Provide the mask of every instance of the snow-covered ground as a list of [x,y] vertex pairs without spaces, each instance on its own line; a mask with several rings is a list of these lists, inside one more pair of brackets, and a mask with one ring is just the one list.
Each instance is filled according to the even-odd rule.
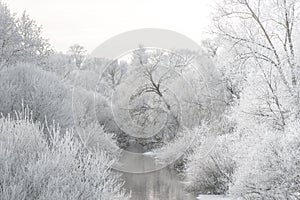
[[233,200],[233,198],[227,197],[220,195],[200,195],[196,198],[199,200]]

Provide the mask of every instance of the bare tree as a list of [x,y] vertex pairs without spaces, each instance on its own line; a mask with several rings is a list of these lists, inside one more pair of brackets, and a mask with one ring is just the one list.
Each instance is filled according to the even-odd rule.
[[202,41],[202,46],[203,46],[205,51],[213,58],[217,55],[217,52],[220,46],[220,43],[219,45],[216,39],[206,39]]
[[103,75],[106,80],[113,90],[117,85],[119,85],[120,84],[125,73],[126,67],[126,63],[124,62],[119,62],[115,60],[116,61],[111,62]]
[[69,54],[70,54],[77,68],[80,69],[83,62],[86,56],[86,51],[83,46],[77,44],[73,44],[75,45],[70,46],[69,50]]
[[169,112],[176,118],[172,110],[172,106],[170,102],[166,98],[167,89],[162,86],[169,81],[176,79],[177,76],[174,72],[174,70],[182,70],[191,63],[189,62],[194,58],[187,56],[185,57],[177,55],[172,52],[167,52],[159,50],[148,50],[141,47],[141,48],[135,51],[133,57],[134,57],[134,61],[136,65],[140,66],[141,74],[147,81],[145,85],[138,90],[136,96],[141,95],[144,93],[152,93],[156,95],[160,98],[162,102],[165,106],[167,112]]

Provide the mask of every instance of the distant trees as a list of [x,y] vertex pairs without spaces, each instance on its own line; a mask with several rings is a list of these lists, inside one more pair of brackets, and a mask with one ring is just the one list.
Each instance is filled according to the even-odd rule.
[[105,81],[111,90],[112,90],[121,83],[123,77],[125,73],[127,67],[126,64],[128,63],[124,62],[125,61],[119,63],[119,62],[115,60],[116,61],[111,61],[108,65],[108,66],[103,74],[101,78],[105,79]]
[[[61,81],[60,78],[51,73],[28,64],[20,64],[15,67],[2,70],[0,74],[0,112],[5,116],[21,110],[22,104],[29,107],[29,108],[33,113],[32,118],[41,122],[54,123],[59,124],[62,129],[73,127],[77,125],[86,125],[98,122],[103,125],[108,120],[112,118],[108,112],[108,104],[104,98],[99,94],[96,97],[93,92],[90,92],[83,88],[74,88],[73,94],[71,88],[72,86]],[[97,115],[101,113],[101,116],[98,120],[94,114],[94,105],[97,110]],[[77,107],[73,108],[72,109],[72,104]]]
[[70,78],[70,74],[75,71],[77,70],[77,68],[74,64],[70,55],[60,52],[55,52],[50,56],[49,57],[47,63],[42,69],[43,69],[46,71],[52,72],[63,80],[69,80]]
[[202,41],[202,45],[205,51],[213,58],[217,55],[217,52],[221,45],[219,44],[218,43],[216,39],[206,39]]
[[46,39],[42,38],[41,33],[41,27],[36,25],[35,21],[30,19],[28,15],[24,12],[21,17],[17,18],[14,13],[13,15],[8,8],[4,3],[0,2],[0,70],[4,68],[17,63],[18,62],[31,62],[36,64],[41,65],[45,64],[46,58],[50,55],[52,51],[50,45]]
[[75,44],[69,47],[69,53],[74,63],[78,69],[80,69],[83,62],[86,56],[86,51],[83,46],[82,46],[78,44]]

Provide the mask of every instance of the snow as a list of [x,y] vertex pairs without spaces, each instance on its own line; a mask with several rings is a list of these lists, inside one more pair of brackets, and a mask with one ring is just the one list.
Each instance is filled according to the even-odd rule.
[[199,200],[233,200],[233,198],[222,196],[224,195],[200,195],[196,198]]

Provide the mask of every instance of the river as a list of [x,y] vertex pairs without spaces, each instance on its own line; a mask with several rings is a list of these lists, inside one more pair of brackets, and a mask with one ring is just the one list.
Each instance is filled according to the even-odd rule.
[[195,200],[196,198],[195,196],[184,191],[183,186],[179,179],[174,171],[171,171],[165,168],[158,171],[141,174],[123,173],[123,177],[125,181],[125,188],[129,191],[131,191],[132,196],[132,200]]
[[[120,170],[125,181],[124,187],[127,191],[131,191],[132,200],[195,200],[197,196],[187,193],[184,189],[184,187],[180,180],[175,171],[170,169],[167,167],[155,171],[142,173],[133,173],[136,172],[150,171],[151,166],[155,165],[153,157],[152,160],[148,155],[138,154],[123,153],[120,164],[128,170]],[[129,171],[131,172],[121,172],[124,171]]]

